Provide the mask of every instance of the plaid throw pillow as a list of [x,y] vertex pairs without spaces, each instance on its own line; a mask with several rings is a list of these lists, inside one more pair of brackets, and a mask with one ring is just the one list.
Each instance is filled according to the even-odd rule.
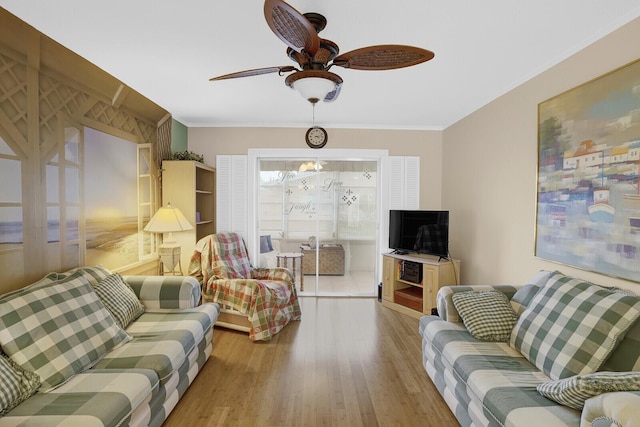
[[131,339],[129,335],[116,324],[81,271],[79,271],[59,281],[47,284],[38,283],[0,297],[0,345],[6,354],[24,369],[31,371],[40,376],[42,383],[39,390],[43,392],[49,391],[68,380],[74,375],[91,367],[113,348]]
[[26,371],[5,356],[0,354],[0,418],[12,409],[35,393],[40,384],[40,380],[38,376],[32,372]]
[[503,293],[493,290],[486,291],[473,291],[457,292],[452,295],[452,299],[455,307],[462,319],[465,326],[474,338],[483,341],[505,342],[508,341],[512,330],[517,320],[517,316],[512,308],[508,299]]
[[596,285],[556,273],[547,282],[537,294],[520,317],[511,335],[510,345],[517,350],[534,365],[554,380],[596,372],[622,339],[629,328],[640,315],[640,297],[611,292]]
[[62,279],[68,277],[73,274],[78,272],[82,272],[87,281],[93,286],[95,286],[102,280],[109,276],[111,272],[101,265],[97,265],[93,266],[87,266],[77,267],[63,273],[58,273],[58,279]]
[[116,273],[107,277],[98,283],[94,288],[101,301],[113,317],[118,326],[124,329],[134,320],[144,313],[145,308],[129,285],[125,282],[120,274]]
[[640,372],[598,372],[591,374],[574,376],[569,378],[544,383],[537,386],[537,390],[541,395],[561,404],[581,411],[586,400],[603,393],[625,391],[640,391]]

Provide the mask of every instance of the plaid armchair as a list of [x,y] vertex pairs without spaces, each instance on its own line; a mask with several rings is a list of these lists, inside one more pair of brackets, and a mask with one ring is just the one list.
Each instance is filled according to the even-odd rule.
[[301,314],[296,291],[291,272],[284,268],[252,268],[244,240],[238,233],[219,233],[207,236],[198,241],[189,266],[189,274],[197,278],[202,285],[202,293],[204,302],[217,302],[224,308],[233,310],[247,316],[251,325],[249,336],[250,340],[268,340],[292,320],[300,320]]

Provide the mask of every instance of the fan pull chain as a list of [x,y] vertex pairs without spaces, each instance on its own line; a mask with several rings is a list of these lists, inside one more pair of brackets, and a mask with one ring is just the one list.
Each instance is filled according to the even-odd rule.
[[312,127],[315,127],[315,107],[316,103],[312,104]]

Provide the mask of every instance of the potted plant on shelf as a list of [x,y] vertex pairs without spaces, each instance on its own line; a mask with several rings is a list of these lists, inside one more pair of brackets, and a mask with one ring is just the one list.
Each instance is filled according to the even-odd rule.
[[173,153],[172,158],[174,160],[188,160],[197,161],[201,163],[204,163],[204,156],[190,151],[180,151],[182,152],[177,152]]

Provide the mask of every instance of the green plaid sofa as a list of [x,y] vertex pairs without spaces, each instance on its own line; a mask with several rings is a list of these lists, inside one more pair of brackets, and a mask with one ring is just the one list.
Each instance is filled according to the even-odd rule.
[[[51,273],[37,283],[0,297],[0,345],[0,415],[0,426],[161,426],[212,353],[213,326],[219,314],[219,306],[214,303],[200,304],[201,293],[200,284],[193,277],[119,276],[131,294],[138,311],[132,314],[125,328],[114,326],[116,315],[106,318],[109,326],[102,328],[95,325],[105,323],[95,315],[105,308],[113,314],[110,304],[122,306],[125,298],[104,299],[96,298],[91,289],[99,296],[100,284],[116,276],[101,266],[80,268],[64,273]],[[87,351],[86,358],[74,357],[78,351],[89,346],[107,331],[112,335]],[[23,352],[37,345],[43,352],[22,359]],[[50,364],[60,371],[50,376],[45,375]],[[11,394],[12,385],[19,386],[21,391]],[[54,345],[50,343],[63,334],[67,334]],[[29,396],[17,396],[28,388]],[[79,329],[91,328],[89,334]],[[68,373],[66,363],[74,369]],[[27,347],[23,345],[24,340],[31,342]],[[14,396],[20,399],[11,403]],[[37,318],[41,325],[33,323]],[[87,357],[93,359],[84,363]]]
[[[546,426],[615,427],[640,426],[640,323],[637,319],[638,297],[613,289],[608,289],[554,272],[540,271],[528,284],[516,286],[454,286],[442,288],[437,295],[438,315],[421,317],[418,329],[422,337],[423,366],[461,426]],[[463,316],[457,309],[454,294],[472,295],[494,290],[506,296],[517,320],[506,343],[475,338],[465,324],[476,323],[471,317],[482,312],[488,314],[484,322],[493,322],[499,312],[489,307],[478,307]],[[583,311],[595,310],[593,300],[599,298],[615,300],[613,307],[620,302],[618,294],[625,295],[621,304],[630,303],[631,307],[626,323],[631,324],[624,332],[602,331],[601,319]],[[567,319],[568,333],[562,332],[563,310],[556,303],[546,298],[561,290],[569,292],[565,308],[571,312]],[[588,366],[599,350],[598,341],[610,340],[617,335],[610,345],[613,350],[600,361]],[[539,333],[525,345],[521,342],[529,320],[538,318]],[[576,369],[578,373],[559,370],[557,364],[573,368],[572,363],[583,358],[587,360]],[[588,322],[596,322],[596,335],[585,334],[581,328]],[[543,395],[545,385],[562,390],[560,397]],[[598,384],[604,376],[606,385],[597,390],[581,380],[591,378]],[[571,404],[572,392],[580,396],[579,407]],[[551,356],[546,359],[540,355],[548,350]],[[596,310],[603,318],[611,313]],[[578,382],[580,386],[566,386]],[[582,296],[590,291],[589,298]],[[565,357],[567,352],[575,356]]]

